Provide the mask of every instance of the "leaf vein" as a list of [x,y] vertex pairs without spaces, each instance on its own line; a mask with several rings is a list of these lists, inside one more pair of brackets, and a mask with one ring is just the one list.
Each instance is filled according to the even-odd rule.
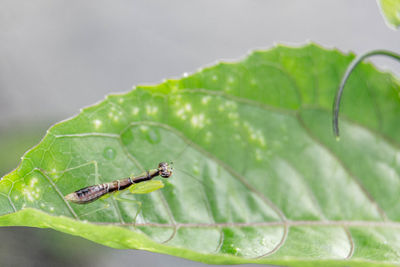
[[354,253],[354,250],[355,246],[353,238],[351,233],[347,226],[345,226],[343,227],[349,242],[350,246],[349,252],[347,256],[344,258],[347,260],[351,259]]
[[307,126],[301,117],[299,114],[296,116],[298,120],[300,125],[303,127],[310,137],[312,139],[329,153],[337,162],[347,174],[356,184],[360,189],[361,191],[365,196],[377,210],[384,221],[388,220],[388,218],[385,212],[376,201],[373,197],[364,186],[360,180],[359,178],[358,178],[353,174],[351,172],[334,152],[327,146],[315,135],[312,132]]
[[80,219],[71,206],[65,199],[63,195],[58,187],[47,175],[44,170],[43,170],[39,168],[35,168],[35,170],[39,172],[46,178],[49,183],[53,188],[59,196],[63,201],[67,207],[68,209],[75,218],[75,219],[80,220]]

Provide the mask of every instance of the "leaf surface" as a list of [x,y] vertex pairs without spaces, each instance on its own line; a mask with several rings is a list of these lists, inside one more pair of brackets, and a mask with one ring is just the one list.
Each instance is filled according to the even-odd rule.
[[[347,66],[354,57],[311,44],[300,48],[276,47],[266,51],[255,51],[239,62],[217,64],[177,80],[167,80],[160,85],[140,86],[125,94],[108,96],[103,102],[85,109],[77,116],[52,127],[40,144],[25,154],[19,167],[0,181],[0,226],[19,225],[38,227],[48,227],[116,248],[144,249],[214,264],[243,263],[264,263],[297,266],[324,265],[363,266],[385,264],[391,265],[400,262],[400,206],[398,200],[400,189],[400,84],[391,74],[378,72],[371,64],[361,64],[350,77],[342,102],[341,141],[336,142],[331,129],[331,106],[336,89]],[[125,198],[142,202],[141,208],[133,201],[120,201],[111,197],[84,205],[68,203],[63,196],[86,186],[119,179],[157,167],[160,161],[174,162],[174,176],[163,180],[165,187],[149,194],[124,194]]]

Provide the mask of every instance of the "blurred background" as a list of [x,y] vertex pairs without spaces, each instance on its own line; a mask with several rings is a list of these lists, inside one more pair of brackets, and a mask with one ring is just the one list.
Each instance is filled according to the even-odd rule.
[[[193,72],[201,67],[222,59],[232,60],[243,57],[250,49],[270,47],[277,43],[299,45],[312,41],[329,48],[335,47],[345,52],[351,51],[358,54],[374,49],[387,49],[400,53],[400,35],[386,26],[375,1],[355,0],[307,0],[299,1],[277,0],[227,0],[175,1],[146,0],[138,1],[116,0],[112,1],[98,0],[77,1],[37,0],[0,0],[0,177],[15,168],[24,152],[38,142],[52,124],[77,114],[80,108],[93,104],[103,99],[106,94],[127,91],[134,85],[148,83],[157,84],[165,78],[179,77],[185,72]],[[205,266],[198,263],[170,256],[141,251],[111,249],[80,238],[67,235],[48,229],[1,227],[0,232],[0,266],[144,266]],[[378,58],[373,60],[381,69],[388,69],[400,75],[400,63]]]

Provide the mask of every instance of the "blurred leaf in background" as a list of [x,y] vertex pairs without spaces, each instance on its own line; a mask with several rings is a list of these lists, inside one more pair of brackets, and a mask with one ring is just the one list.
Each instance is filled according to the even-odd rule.
[[387,24],[389,26],[392,28],[397,29],[400,25],[400,0],[377,0],[380,6],[383,17],[384,17]]

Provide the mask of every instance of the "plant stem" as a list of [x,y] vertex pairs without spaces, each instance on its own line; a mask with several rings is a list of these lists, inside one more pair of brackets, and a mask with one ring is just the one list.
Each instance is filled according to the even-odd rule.
[[386,56],[394,59],[399,61],[400,63],[400,54],[385,50],[374,50],[364,54],[353,60],[347,69],[342,79],[339,87],[337,91],[333,107],[333,121],[332,119],[334,133],[337,139],[339,139],[339,133],[338,118],[340,106],[340,103],[343,92],[344,87],[350,75],[358,64],[362,62],[364,59],[377,55]]

